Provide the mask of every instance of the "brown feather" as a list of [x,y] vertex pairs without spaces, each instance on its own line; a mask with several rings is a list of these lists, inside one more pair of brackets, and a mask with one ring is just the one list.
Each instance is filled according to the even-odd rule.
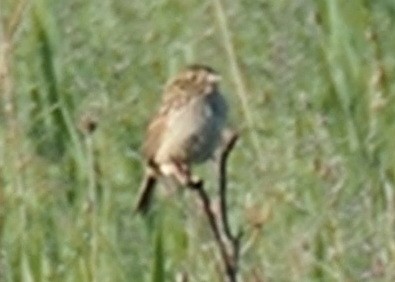
[[166,128],[166,119],[165,115],[160,115],[162,116],[157,115],[151,122],[148,127],[148,129],[146,135],[145,140],[142,147],[142,152],[146,160],[152,160],[154,157],[159,146],[160,146],[162,135]]

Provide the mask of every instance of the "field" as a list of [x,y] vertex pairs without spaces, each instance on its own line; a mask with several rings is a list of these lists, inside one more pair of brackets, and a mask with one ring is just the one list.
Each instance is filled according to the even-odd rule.
[[[229,213],[233,230],[243,229],[239,275],[241,281],[395,281],[395,76],[395,2],[391,0],[320,0],[258,0],[254,1],[192,0],[129,1],[123,0],[78,0],[60,1],[38,0],[0,0],[0,281],[223,281],[219,253],[207,221],[194,194],[189,191],[171,192],[160,186],[152,214],[143,219],[132,212],[143,170],[141,163],[140,147],[147,121],[158,105],[163,85],[170,76],[189,63],[208,63],[222,74],[222,88],[231,107],[229,125],[240,132],[240,139],[230,157],[228,165]],[[208,190],[215,199],[216,181],[209,163],[195,169],[204,178]]]

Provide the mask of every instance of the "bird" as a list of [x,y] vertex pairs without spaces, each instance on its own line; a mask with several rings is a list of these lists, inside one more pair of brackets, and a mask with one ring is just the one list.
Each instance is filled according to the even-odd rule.
[[150,208],[155,187],[161,177],[173,178],[179,185],[189,187],[199,187],[203,182],[198,176],[191,174],[191,165],[202,163],[215,158],[215,153],[219,147],[226,126],[228,107],[226,100],[219,88],[220,74],[210,66],[198,64],[193,64],[184,68],[166,83],[162,95],[159,107],[148,125],[142,146],[142,153],[144,164],[144,175],[139,190],[135,207],[137,213],[146,214]]

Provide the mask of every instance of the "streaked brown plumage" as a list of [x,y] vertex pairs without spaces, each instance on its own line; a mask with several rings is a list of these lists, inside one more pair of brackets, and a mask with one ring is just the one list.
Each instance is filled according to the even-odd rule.
[[203,162],[213,157],[214,152],[218,145],[226,121],[227,105],[219,91],[218,84],[220,77],[218,73],[209,67],[201,65],[192,65],[183,70],[167,83],[164,90],[160,108],[149,124],[142,149],[146,167],[145,174],[136,203],[136,211],[143,213],[147,212],[150,205],[154,188],[159,176],[172,177],[182,185],[197,184],[200,180],[195,176],[191,175],[190,168],[191,164]]

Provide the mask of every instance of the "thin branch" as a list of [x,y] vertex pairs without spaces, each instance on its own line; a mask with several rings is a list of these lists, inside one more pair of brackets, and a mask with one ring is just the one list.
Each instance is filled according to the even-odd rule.
[[219,171],[219,180],[220,202],[221,209],[220,218],[217,218],[211,207],[211,201],[202,183],[200,185],[188,186],[197,192],[200,199],[203,204],[203,208],[208,219],[211,228],[214,234],[218,247],[219,247],[227,278],[227,281],[232,282],[237,282],[238,263],[240,246],[241,232],[236,236],[232,235],[228,219],[227,198],[226,164],[228,157],[233,148],[239,136],[234,132],[229,131],[224,141],[223,147],[221,148],[218,165]]
[[[211,207],[211,200],[202,184],[198,186],[189,187],[196,191],[203,204],[203,208],[208,219],[215,238],[217,243],[220,250],[221,256],[224,262],[227,273],[232,269],[233,264],[227,250],[226,244],[222,238],[223,238],[221,231],[217,223],[215,214]],[[236,281],[235,279],[230,281]]]
[[221,222],[223,227],[223,231],[226,238],[229,242],[230,246],[228,250],[228,254],[231,258],[231,267],[229,275],[234,276],[234,280],[229,281],[236,281],[236,277],[238,269],[238,264],[240,249],[240,242],[242,234],[240,231],[236,236],[232,234],[230,227],[228,213],[229,211],[227,203],[227,160],[237,141],[239,136],[236,132],[230,130],[226,130],[224,138],[224,143],[222,149],[220,153],[218,166],[219,172],[219,187],[221,218]]
[[232,238],[228,217],[227,208],[227,180],[226,165],[229,154],[235,145],[238,138],[238,134],[231,132],[225,137],[226,139],[220,155],[218,167],[219,171],[219,182],[220,204],[221,213],[223,228],[227,238]]

